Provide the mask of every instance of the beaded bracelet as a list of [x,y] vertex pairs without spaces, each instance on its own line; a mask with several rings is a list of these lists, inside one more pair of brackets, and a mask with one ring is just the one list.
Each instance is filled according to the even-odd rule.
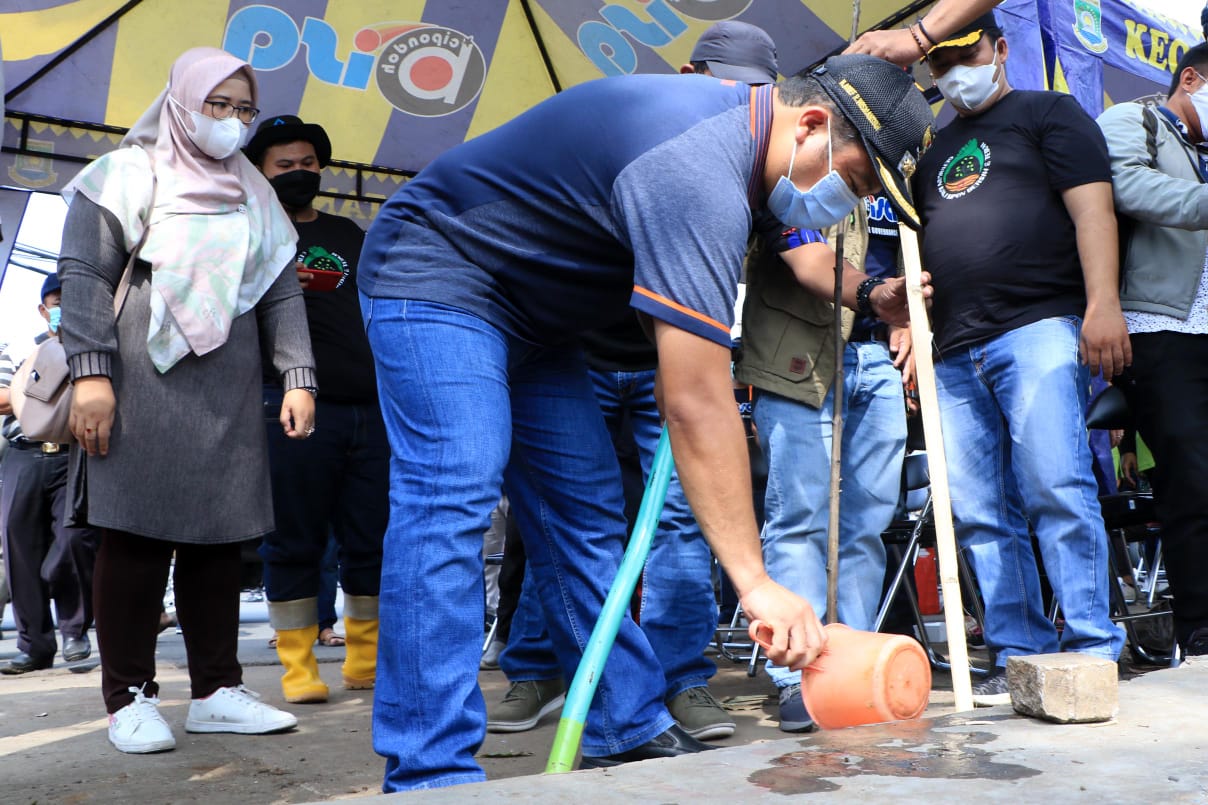
[[917,32],[915,31],[914,26],[909,26],[907,28],[920,51],[922,59],[926,59],[928,53],[928,49],[924,45],[922,40]]
[[875,288],[885,283],[885,279],[878,277],[869,277],[858,284],[856,293],[857,311],[861,316],[870,317],[875,317],[875,313],[872,308],[871,295]]

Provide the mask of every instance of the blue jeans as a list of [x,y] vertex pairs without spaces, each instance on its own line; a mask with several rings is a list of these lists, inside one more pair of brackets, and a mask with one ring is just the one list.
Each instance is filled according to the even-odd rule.
[[[838,620],[856,629],[871,630],[882,595],[886,557],[881,535],[893,518],[899,495],[906,426],[901,373],[893,366],[886,345],[877,341],[847,344],[844,353],[844,416],[841,467]],[[754,418],[769,467],[762,540],[765,563],[771,578],[809,601],[820,618],[825,615],[827,582],[826,568],[834,394],[832,386],[820,409],[761,390],[755,403]],[[779,688],[800,682],[800,674],[767,662],[767,673]]]
[[[387,759],[383,791],[431,788],[486,779],[473,757],[485,736],[486,708],[477,681],[484,615],[482,537],[505,482],[524,542],[535,589],[547,614],[560,670],[571,679],[619,564],[625,529],[619,470],[579,351],[539,347],[512,339],[474,315],[438,303],[361,296],[362,310],[375,359],[380,397],[392,452],[390,467],[390,521],[385,538],[380,602],[381,624],[373,720],[374,749]],[[660,668],[645,637],[631,619],[625,618],[602,676],[582,744],[585,755],[609,755],[639,746],[668,729],[674,721],[663,705]],[[425,647],[440,647],[435,662]]]
[[[716,672],[716,665],[703,655],[716,630],[717,608],[712,584],[710,551],[685,496],[677,474],[673,473],[659,524],[643,574],[640,614],[641,628],[646,635],[662,667],[668,699],[689,688],[703,686]],[[641,460],[643,477],[648,477],[662,427],[654,396],[655,370],[630,372],[590,370],[592,383],[612,439],[618,441],[624,416],[628,415]],[[545,679],[557,675],[548,634],[531,588],[526,581],[512,625],[508,645],[500,659],[501,668],[510,681]]]
[[354,404],[325,400],[320,396],[316,401],[316,432],[304,441],[285,437],[277,421],[283,394],[281,387],[265,387],[265,408],[276,530],[266,535],[258,551],[264,562],[264,586],[270,603],[318,597],[323,587],[324,560],[333,534],[338,544],[339,583],[347,595],[377,596],[380,581],[383,534],[386,528],[389,490],[387,480],[389,449],[379,407],[371,403]]
[[[1101,516],[1084,419],[1090,375],[1079,359],[1079,318],[1071,316],[1047,319],[1021,327],[972,346],[951,351],[935,364],[956,535],[977,576],[985,607],[984,639],[1001,667],[1009,656],[1074,651],[1116,660],[1125,641],[1123,630],[1109,619],[1108,541]],[[1045,613],[1028,523],[1035,532],[1046,572],[1066,622],[1060,637]]]

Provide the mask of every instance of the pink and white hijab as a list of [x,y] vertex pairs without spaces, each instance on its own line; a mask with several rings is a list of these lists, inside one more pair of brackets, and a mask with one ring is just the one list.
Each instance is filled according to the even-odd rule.
[[148,351],[159,372],[165,372],[190,352],[203,356],[226,342],[234,319],[252,308],[295,256],[297,235],[270,185],[241,152],[219,161],[204,154],[190,139],[191,117],[180,110],[202,110],[203,101],[216,86],[237,72],[250,83],[254,104],[258,89],[252,69],[244,62],[220,49],[204,47],[187,50],[173,65],[168,86],[127,133],[120,148],[97,159],[77,175],[62,192],[69,204],[77,191],[111,212],[122,226],[127,250],[135,248],[148,224],[150,229],[139,256],[152,266],[151,318],[147,338]]

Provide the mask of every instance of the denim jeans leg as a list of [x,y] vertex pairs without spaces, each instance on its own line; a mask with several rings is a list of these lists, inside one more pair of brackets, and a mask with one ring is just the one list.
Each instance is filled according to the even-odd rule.
[[1044,613],[1038,569],[1013,463],[1012,444],[1006,416],[998,398],[1001,367],[987,359],[991,344],[985,343],[952,351],[935,364],[955,533],[977,577],[985,609],[984,640],[1001,668],[1009,656],[1056,652],[1059,648],[1056,630]]
[[346,405],[353,422],[337,499],[332,516],[332,530],[339,545],[338,558],[340,586],[345,594],[356,596],[377,596],[380,588],[383,537],[388,523],[390,490],[389,477],[390,447],[380,408],[376,403]]
[[[389,521],[384,541],[380,594],[380,633],[373,715],[373,748],[386,759],[385,792],[441,787],[486,779],[474,756],[485,735],[486,709],[477,681],[484,612],[482,596],[482,537],[499,497],[511,436],[506,340],[494,327],[466,312],[435,303],[361,295],[362,312],[375,358],[381,407],[391,449]],[[440,661],[431,661],[430,647],[440,647]]]
[[894,367],[886,345],[879,342],[850,343],[845,350],[845,380],[846,402],[841,462],[840,531],[838,620],[854,629],[872,630],[880,603],[884,585],[886,554],[881,534],[893,519],[901,488],[901,471],[906,439],[906,420],[900,371]]
[[1063,317],[1043,320],[1006,333],[986,344],[986,368],[1009,429],[1011,464],[1027,518],[1034,527],[1044,566],[1065,623],[1060,640],[1061,651],[1078,651],[1116,661],[1123,646],[1124,630],[1110,620],[1108,544],[1092,468],[1093,459],[1087,438],[1085,412],[1090,383],[1088,369],[1079,361],[1079,318]]
[[[765,521],[761,536],[764,560],[768,573],[773,580],[810,602],[820,618],[825,616],[826,592],[826,549],[828,526],[827,506],[832,426],[833,388],[820,409],[762,390],[755,403],[754,418],[768,464],[768,478],[765,502]],[[800,674],[768,662],[765,669],[777,687],[783,688],[800,681]]]
[[[716,672],[716,665],[703,654],[717,628],[717,609],[711,574],[711,553],[684,493],[677,474],[673,472],[660,520],[643,573],[640,612],[640,624],[658,658],[666,680],[665,698],[669,699],[688,688],[703,686]],[[610,430],[620,427],[621,414],[627,412],[640,456],[644,478],[648,478],[663,426],[654,395],[655,371],[627,372],[591,371],[593,385]]]
[[[625,529],[619,468],[580,352],[571,349],[516,348],[510,372],[512,415],[511,455],[505,476],[510,499],[520,527],[535,588],[544,607],[548,627],[566,680],[572,678],[620,563]],[[650,740],[674,724],[663,704],[664,677],[645,636],[628,615],[623,620],[599,683],[594,706],[589,713],[583,736],[583,753],[592,757],[626,751]]]
[[558,678],[562,674],[548,629],[542,604],[536,591],[533,573],[525,573],[517,606],[512,618],[510,630],[505,647],[499,658],[500,668],[510,683]]

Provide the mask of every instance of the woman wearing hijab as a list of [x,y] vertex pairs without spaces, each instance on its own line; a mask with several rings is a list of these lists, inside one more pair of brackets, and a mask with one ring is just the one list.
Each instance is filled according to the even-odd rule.
[[[123,752],[142,753],[174,749],[173,733],[156,709],[155,646],[168,569],[175,552],[174,597],[187,651],[192,698],[185,726],[188,732],[269,733],[295,727],[295,717],[262,703],[244,686],[237,651],[241,543],[273,530],[261,391],[261,357],[273,364],[286,390],[278,425],[293,439],[313,433],[315,375],[302,297],[294,274],[283,270],[293,262],[296,234],[269,185],[239,151],[256,112],[256,83],[249,65],[216,48],[187,50],[173,66],[168,87],[129,132],[121,147],[90,164],[63,192],[69,206],[59,265],[63,294],[62,333],[75,388],[70,422],[75,439],[69,485],[74,519],[104,529],[94,579],[95,621],[102,654],[102,692],[110,717],[109,740]],[[113,303],[129,256],[137,248],[137,258],[119,314]]]

